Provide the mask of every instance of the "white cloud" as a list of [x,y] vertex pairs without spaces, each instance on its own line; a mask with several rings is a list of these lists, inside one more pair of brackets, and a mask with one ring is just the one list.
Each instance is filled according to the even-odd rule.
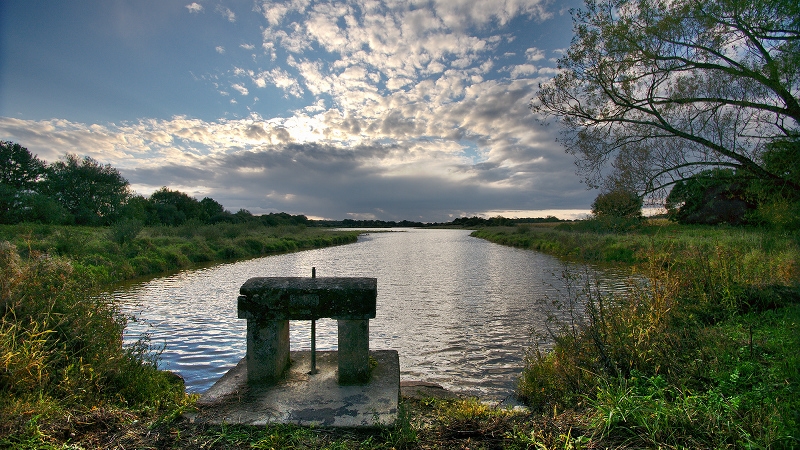
[[236,21],[236,17],[234,12],[230,9],[219,4],[215,10],[230,22],[232,22],[232,23]]
[[220,54],[224,54],[225,52],[225,48],[222,46],[216,46],[215,48],[216,52]]
[[532,48],[528,48],[525,52],[526,57],[529,61],[533,62],[541,60],[545,58],[545,54],[543,50],[534,47]]
[[251,50],[255,49],[255,46],[253,44],[249,44],[243,43],[244,44],[240,44],[240,47],[246,50]]
[[249,91],[244,85],[236,83],[231,85],[231,88],[239,92],[242,96],[247,96],[249,93]]
[[203,6],[195,2],[192,3],[186,6],[190,13],[198,13],[203,11]]
[[264,88],[270,84],[284,91],[287,95],[291,95],[298,98],[303,96],[303,90],[298,81],[285,70],[279,68],[275,68],[268,71],[264,71],[257,74],[251,71],[247,73],[253,83],[260,88]]
[[510,70],[512,78],[516,78],[527,77],[537,73],[538,70],[537,67],[531,64],[524,64],[515,66]]

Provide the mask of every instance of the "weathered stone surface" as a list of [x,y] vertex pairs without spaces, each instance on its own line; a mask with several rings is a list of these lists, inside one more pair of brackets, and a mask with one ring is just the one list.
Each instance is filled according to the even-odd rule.
[[247,347],[248,381],[252,383],[276,383],[282,376],[288,363],[289,344],[288,320],[314,320],[325,317],[339,319],[339,381],[343,384],[358,384],[367,382],[369,374],[369,333],[368,320],[376,316],[377,278],[347,278],[339,277],[317,278],[283,277],[258,277],[249,279],[240,289],[241,294],[238,299],[238,318],[247,319]]
[[185,414],[188,419],[196,423],[264,425],[278,423],[318,426],[347,427],[377,427],[394,425],[398,417],[399,389],[399,356],[394,350],[370,351],[377,364],[368,383],[361,385],[340,385],[337,381],[337,352],[318,352],[317,363],[319,373],[310,376],[310,351],[291,352],[292,363],[285,377],[275,385],[255,384],[248,383],[247,364],[243,360],[226,374],[201,396],[197,403],[198,411]]
[[338,336],[339,384],[359,384],[367,382],[370,376],[369,363],[369,331],[368,320],[338,320]]
[[248,381],[254,383],[258,382],[267,383],[273,383],[282,378],[289,363],[290,337],[288,320],[260,321],[249,319],[247,327],[247,347],[246,360],[249,368],[248,375]]
[[377,278],[337,277],[303,278],[299,277],[257,277],[250,279],[241,286],[238,301],[238,317],[242,319],[271,320],[311,320],[326,317],[337,319],[348,319],[355,320],[376,318]]

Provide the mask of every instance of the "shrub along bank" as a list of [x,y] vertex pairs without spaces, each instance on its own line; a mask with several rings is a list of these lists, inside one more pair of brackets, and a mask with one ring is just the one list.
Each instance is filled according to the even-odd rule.
[[[463,448],[756,447],[789,448],[798,447],[800,346],[799,250],[797,236],[734,228],[647,226],[636,232],[611,234],[586,231],[581,224],[559,229],[528,226],[484,229],[479,234],[503,243],[535,248],[589,261],[630,261],[633,273],[648,275],[631,280],[627,296],[603,296],[579,274],[564,272],[573,297],[562,299],[562,306],[584,305],[588,308],[574,310],[575,328],[553,319],[548,329],[535,331],[550,336],[553,347],[530,349],[518,390],[534,412],[509,411],[470,400],[403,399],[400,424],[393,428],[360,432],[296,427],[196,426],[177,418],[193,404],[178,379],[155,369],[156,358],[145,341],[123,348],[120,337],[125,321],[111,300],[96,288],[104,282],[217,258],[238,257],[273,249],[267,243],[283,242],[287,249],[337,243],[299,227],[196,226],[142,229],[133,223],[130,229],[20,226],[0,228],[0,259],[0,448]],[[138,265],[129,261],[137,257],[176,262]]]
[[142,228],[139,224],[122,224],[110,228],[18,224],[0,227],[0,448],[48,446],[51,441],[69,442],[71,435],[51,437],[42,435],[37,422],[84,421],[96,425],[96,421],[110,420],[101,411],[115,411],[114,420],[138,420],[156,414],[176,414],[190,402],[178,377],[156,369],[157,354],[152,353],[146,339],[129,346],[122,346],[122,335],[127,319],[101,288],[109,282],[189,267],[199,263],[356,242],[358,232],[310,231],[301,226],[283,227],[254,226],[250,224],[186,225],[178,227]]
[[553,317],[547,329],[535,331],[555,343],[551,347],[530,349],[518,392],[532,408],[547,411],[568,408],[579,410],[588,425],[585,432],[604,446],[736,448],[800,448],[800,253],[797,235],[747,228],[685,226],[663,223],[650,224],[632,232],[610,234],[591,230],[593,225],[573,224],[551,228],[527,227],[483,229],[472,234],[496,242],[589,261],[631,263],[633,275],[625,294],[603,295],[580,274],[564,272],[570,298],[558,299],[561,307],[573,310],[568,323]]
[[288,226],[270,226],[254,222],[234,224],[226,223],[211,225],[195,222],[188,222],[180,226],[143,227],[138,221],[122,221],[110,227],[103,228],[97,227],[63,226],[32,224],[0,225],[0,242],[7,241],[15,245],[23,257],[46,254],[68,258],[75,271],[87,273],[93,282],[105,283],[188,268],[199,264],[225,260],[239,259],[351,243],[357,241],[358,231],[336,231],[308,228],[302,225]]

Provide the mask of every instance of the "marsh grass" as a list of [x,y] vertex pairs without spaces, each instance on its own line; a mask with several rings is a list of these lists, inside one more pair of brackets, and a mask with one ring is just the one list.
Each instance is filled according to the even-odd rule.
[[0,443],[25,446],[25,439],[40,440],[39,421],[101,406],[133,407],[140,411],[171,406],[183,400],[183,385],[174,376],[156,369],[154,355],[145,340],[128,347],[122,345],[122,332],[126,323],[113,302],[94,288],[95,284],[76,271],[67,259],[32,252],[23,259],[13,244],[0,242],[0,357],[0,436],[11,431]]
[[331,233],[324,231],[307,231],[296,227],[194,226],[148,229],[132,223],[109,229],[21,224],[0,227],[0,447],[47,447],[47,441],[64,442],[56,423],[75,416],[87,417],[91,420],[106,420],[93,413],[102,410],[110,421],[133,414],[140,420],[157,420],[162,415],[173,416],[193,400],[184,393],[183,383],[177,376],[157,369],[158,352],[151,348],[146,336],[131,345],[123,346],[122,334],[128,318],[121,314],[116,303],[102,291],[107,282],[187,267],[197,262],[258,255],[353,242],[358,233]]
[[142,227],[137,221],[123,221],[109,228],[46,225],[34,224],[0,225],[0,241],[7,241],[17,246],[22,257],[45,254],[69,258],[73,271],[85,275],[84,282],[106,283],[183,269],[210,262],[247,258],[279,253],[351,243],[357,241],[358,231],[342,232],[296,226],[279,226],[271,227],[253,223],[233,224],[224,223],[209,225],[191,221],[181,226]]
[[[567,288],[557,303],[572,312],[554,316],[545,330],[538,331],[551,339],[552,348],[532,348],[527,357],[518,392],[532,407],[544,411],[553,408],[582,408],[590,418],[595,438],[627,447],[746,447],[791,448],[799,445],[798,399],[800,380],[798,373],[800,291],[798,271],[799,253],[796,236],[753,230],[668,227],[612,237],[605,243],[631,249],[638,263],[632,267],[639,278],[633,278],[624,294],[603,295],[588,277],[566,271],[562,275]],[[549,230],[538,232],[540,239],[557,239],[560,246],[572,238],[575,246],[592,245],[592,235],[583,233],[568,238],[552,236],[565,231]],[[493,231],[506,239],[513,233]]]

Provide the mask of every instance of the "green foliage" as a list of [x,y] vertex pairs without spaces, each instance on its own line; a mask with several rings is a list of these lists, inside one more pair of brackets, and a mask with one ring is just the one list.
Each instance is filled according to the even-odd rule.
[[725,338],[716,340],[713,349],[718,357],[713,361],[707,385],[697,388],[668,383],[663,375],[649,376],[633,370],[630,377],[604,380],[592,402],[594,424],[602,436],[612,435],[649,446],[659,445],[716,448],[740,446],[790,448],[797,444],[796,433],[800,427],[794,415],[800,405],[797,394],[800,377],[798,362],[800,304],[735,319],[722,326]]
[[669,218],[683,224],[716,224],[721,223],[742,224],[747,222],[746,217],[747,213],[754,208],[753,204],[747,200],[747,192],[750,179],[730,169],[714,169],[702,172],[688,179],[677,182],[667,197],[665,203]]
[[731,167],[767,182],[781,184],[786,190],[800,191],[800,183],[781,168],[768,165],[762,155],[772,143],[796,139],[800,113],[798,94],[800,10],[794,0],[710,0],[701,2],[685,0],[663,2],[616,0],[586,0],[584,8],[572,12],[575,36],[566,54],[558,61],[559,74],[542,86],[530,107],[545,117],[554,115],[563,127],[561,143],[575,158],[579,171],[590,186],[606,186],[621,178],[642,193],[656,192],[675,181],[712,167]]
[[127,219],[127,218],[117,222],[112,226],[110,231],[111,235],[111,240],[120,245],[132,242],[138,235],[140,233],[144,226],[142,221],[135,219]]
[[186,194],[179,191],[170,190],[165,186],[151,194],[149,200],[155,209],[155,214],[160,224],[169,225],[180,225],[188,220],[198,218],[201,209],[198,201]]
[[141,276],[192,267],[194,264],[220,260],[261,256],[276,253],[351,243],[357,239],[358,232],[337,232],[324,229],[308,229],[299,226],[265,227],[256,222],[252,223],[206,225],[194,220],[177,227],[143,227],[141,221],[126,219],[108,228],[24,224],[9,226],[0,226],[0,239],[12,242],[25,253],[45,252],[71,258],[74,269],[91,274],[100,282],[111,282]]
[[592,204],[591,208],[594,220],[585,224],[596,226],[596,231],[606,231],[617,232],[626,231],[637,228],[642,223],[642,199],[634,192],[624,189],[618,188],[598,195]]
[[[552,348],[535,348],[529,352],[519,386],[519,393],[533,408],[572,407],[590,408],[598,438],[630,446],[719,447],[729,446],[786,447],[796,445],[800,424],[796,415],[800,385],[798,315],[800,311],[800,248],[791,236],[751,230],[667,226],[657,231],[647,227],[618,241],[607,239],[606,246],[644,238],[647,244],[638,248],[636,272],[648,278],[633,278],[624,293],[603,296],[585,275],[564,272],[565,289],[557,300],[547,329],[536,331],[554,343]],[[578,249],[592,237],[588,234],[572,243]]]
[[138,405],[166,401],[168,395],[181,395],[182,387],[160,381],[163,375],[156,371],[154,361],[145,357],[148,352],[143,347],[123,348],[121,336],[126,321],[111,299],[93,290],[93,281],[80,273],[66,259],[35,253],[25,259],[21,258],[13,244],[0,242],[0,324],[0,389],[4,394],[0,402],[0,410],[15,407],[18,402],[47,401],[63,406],[89,405],[110,402]]
[[44,185],[44,192],[59,203],[74,217],[75,223],[82,225],[107,225],[113,223],[117,218],[123,205],[130,194],[128,181],[122,177],[118,170],[108,165],[103,165],[89,157],[80,158],[76,155],[68,154],[63,160],[52,164],[47,169]]
[[45,208],[38,207],[41,202],[33,190],[43,174],[45,169],[44,163],[19,144],[6,141],[0,141],[0,223],[15,223],[22,220],[29,220],[34,221],[41,216]]
[[642,199],[634,192],[622,189],[616,189],[598,195],[591,206],[592,213],[595,217],[600,218],[607,217],[629,219],[641,219],[642,215]]
[[[793,230],[800,228],[800,193],[793,189],[784,182],[773,180],[756,180],[749,185],[749,194],[759,206],[751,216],[753,221],[764,223],[776,229]],[[772,142],[762,156],[763,163],[772,170],[781,173],[782,177],[796,184],[800,184],[800,138],[796,135],[791,139],[781,140]]]
[[0,141],[0,185],[11,187],[18,191],[32,189],[42,176],[45,170],[45,163],[32,154],[25,148],[16,143],[5,141]]

